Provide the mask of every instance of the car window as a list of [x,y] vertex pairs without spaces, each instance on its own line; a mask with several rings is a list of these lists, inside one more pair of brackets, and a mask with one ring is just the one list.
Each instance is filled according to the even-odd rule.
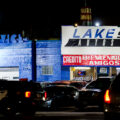
[[58,87],[46,87],[45,90],[47,93],[48,97],[52,97],[58,95],[63,94],[64,90],[62,88]]
[[113,81],[111,85],[111,88],[114,90],[120,91],[120,74],[117,76],[116,77]]
[[69,95],[75,92],[77,89],[76,89],[72,87],[62,87],[54,86],[56,87],[50,86],[52,87],[46,87],[45,90],[47,93],[48,97],[52,97],[62,95]]
[[80,83],[71,83],[70,86],[73,86],[77,88],[82,88],[84,86]]
[[100,90],[108,89],[110,85],[111,82],[110,79],[108,80],[97,80],[90,83],[86,88],[89,89],[102,89]]
[[95,87],[96,81],[94,81],[92,82],[85,87],[88,89],[96,88]]

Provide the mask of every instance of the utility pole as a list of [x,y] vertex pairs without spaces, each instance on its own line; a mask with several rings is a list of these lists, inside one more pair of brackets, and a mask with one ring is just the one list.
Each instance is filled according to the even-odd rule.
[[36,66],[37,66],[36,63],[36,40],[33,35],[34,34],[32,29],[32,25],[31,24],[30,33],[30,38],[32,41],[32,47],[31,45],[32,49],[32,81],[35,82],[36,82],[36,77],[37,79],[36,75],[37,77]]
[[32,44],[32,81],[36,82],[36,78],[37,74],[36,73],[36,41],[33,37]]
[[31,55],[32,57],[31,58],[32,70],[31,69],[32,73],[32,81],[35,82],[36,82],[36,77],[37,79],[36,75],[37,77],[36,66],[37,66],[36,63],[36,40],[33,35],[32,25],[31,25],[29,30],[31,30],[26,32],[25,30],[22,30],[22,37],[24,38],[25,37],[29,38],[30,41],[31,39]]
[[85,8],[87,5],[87,1],[85,0]]

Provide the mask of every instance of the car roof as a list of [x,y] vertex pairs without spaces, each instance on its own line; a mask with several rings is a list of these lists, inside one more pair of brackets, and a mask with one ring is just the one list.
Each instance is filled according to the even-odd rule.
[[50,88],[59,88],[57,89],[62,88],[73,88],[77,90],[77,88],[73,86],[65,85],[48,85],[50,86],[46,86],[45,89]]

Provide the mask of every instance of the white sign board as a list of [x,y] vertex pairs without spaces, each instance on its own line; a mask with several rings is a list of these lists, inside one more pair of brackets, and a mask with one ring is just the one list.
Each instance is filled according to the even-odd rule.
[[80,26],[76,27],[72,26],[62,26],[62,44],[61,49],[63,57],[63,65],[80,65],[101,66],[120,66],[120,28],[116,26],[102,26],[98,27],[88,26]]
[[114,54],[118,55],[119,52],[120,54],[120,28],[116,26],[108,26],[94,27],[82,26],[84,27],[77,26],[79,27],[69,26],[62,26],[62,46],[61,51],[62,49],[62,55],[75,55],[88,54],[86,55],[94,54],[99,55],[97,54],[103,55]]

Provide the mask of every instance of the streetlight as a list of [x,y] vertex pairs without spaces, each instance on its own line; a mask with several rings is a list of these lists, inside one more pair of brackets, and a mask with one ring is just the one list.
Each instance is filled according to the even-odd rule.
[[78,27],[78,23],[74,23],[74,27]]
[[100,26],[100,22],[95,22],[95,26],[98,27]]

